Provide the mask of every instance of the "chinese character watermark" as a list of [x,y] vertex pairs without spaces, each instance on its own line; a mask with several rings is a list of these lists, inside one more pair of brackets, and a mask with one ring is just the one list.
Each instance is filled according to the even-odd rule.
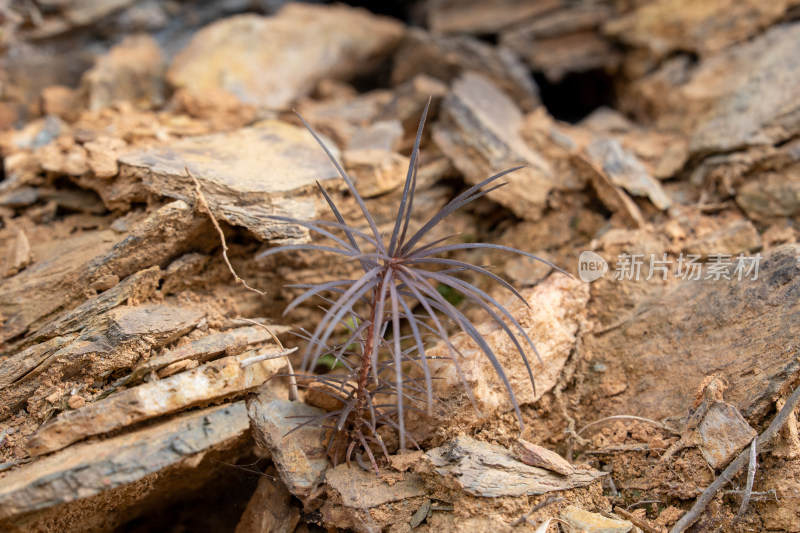
[[[666,252],[660,255],[639,253],[632,254],[620,253],[613,267],[613,279],[619,281],[628,280],[632,281],[657,279],[666,280],[671,276],[688,281],[710,280],[714,281],[731,280],[741,281],[758,279],[760,262],[762,258],[760,253],[750,256],[719,253],[708,254],[705,261],[702,255],[681,253],[671,260]],[[609,262],[598,254],[590,251],[585,251],[580,254],[578,271],[580,279],[586,282],[594,281],[605,276],[609,269]]]

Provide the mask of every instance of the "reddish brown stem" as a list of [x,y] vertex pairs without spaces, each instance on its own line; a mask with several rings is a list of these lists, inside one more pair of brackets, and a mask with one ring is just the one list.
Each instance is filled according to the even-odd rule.
[[361,366],[357,386],[357,401],[355,411],[360,412],[363,408],[366,401],[367,392],[366,388],[370,369],[371,369],[371,353],[374,340],[376,326],[375,317],[378,295],[378,291],[374,290],[369,320],[370,322],[367,328],[367,338],[363,349]]

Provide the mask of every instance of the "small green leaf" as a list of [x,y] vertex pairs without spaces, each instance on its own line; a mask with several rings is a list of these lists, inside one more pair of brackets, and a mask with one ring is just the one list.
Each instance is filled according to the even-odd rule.
[[450,303],[455,306],[461,303],[463,299],[463,295],[452,287],[439,283],[436,288],[439,293]]

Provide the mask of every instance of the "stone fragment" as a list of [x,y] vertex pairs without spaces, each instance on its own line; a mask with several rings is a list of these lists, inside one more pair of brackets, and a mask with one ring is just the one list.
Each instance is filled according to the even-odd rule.
[[587,148],[588,156],[598,163],[614,185],[621,187],[633,195],[638,196],[646,196],[658,208],[665,211],[672,203],[658,181],[652,177],[643,164],[631,153],[624,149],[618,140],[607,138],[594,140]]
[[[542,362],[525,342],[521,341],[532,370],[536,384],[535,391],[531,385],[526,368],[515,345],[499,327],[485,324],[477,326],[504,369],[519,404],[534,403],[558,382],[563,366],[574,348],[580,321],[589,297],[588,285],[556,272],[535,287],[520,291],[531,308],[516,300],[506,302],[509,312],[516,317],[536,346]],[[462,333],[458,333],[450,339],[461,355],[458,360],[463,377],[472,391],[482,419],[487,419],[512,409],[508,392],[488,359],[474,342]],[[472,410],[471,404],[463,396],[463,385],[453,364],[447,360],[429,362],[436,396],[442,397],[461,396],[464,409]],[[429,355],[446,357],[450,354],[444,346],[438,345],[429,351]]]
[[89,110],[96,111],[113,105],[120,102],[129,102],[140,109],[148,109],[161,106],[165,99],[165,86],[164,77],[166,69],[166,60],[156,40],[149,35],[141,34],[127,37],[98,59],[94,67],[83,75],[82,88],[86,95]]
[[411,469],[416,465],[418,465],[423,458],[424,452],[421,450],[410,451],[406,450],[401,450],[398,454],[389,456],[389,462],[392,468],[393,469],[399,472],[405,472]]
[[134,0],[108,0],[99,2],[91,0],[76,0],[65,2],[49,2],[61,9],[61,13],[66,20],[71,24],[75,26],[87,26],[105,17],[134,3]]
[[391,77],[392,83],[396,85],[410,81],[416,77],[423,74],[445,82],[450,82],[467,72],[477,73],[489,79],[509,96],[522,109],[528,111],[540,105],[538,89],[529,72],[512,50],[502,47],[493,47],[469,35],[448,36],[433,34],[417,28],[410,28],[407,32],[396,54]]
[[156,425],[102,441],[75,445],[67,449],[24,466],[6,475],[0,488],[0,524],[7,523],[10,518],[34,511],[39,511],[63,503],[90,497],[138,480],[171,466],[183,464],[182,468],[192,468],[192,462],[186,460],[203,454],[245,435],[250,430],[244,401],[191,412]]
[[26,338],[23,346],[61,335],[75,332],[84,328],[95,316],[126,303],[134,304],[147,299],[155,293],[161,274],[160,269],[157,265],[132,274],[105,292],[87,300],[70,311],[59,316],[39,328],[35,334]]
[[588,533],[628,533],[634,527],[632,523],[626,520],[618,520],[606,517],[596,513],[592,513],[573,505],[568,505],[561,514],[561,519],[568,524],[573,530]]
[[390,192],[405,183],[406,176],[409,164],[409,158],[392,151],[372,148],[366,149],[347,150],[343,153],[342,162],[348,175],[355,181],[356,187],[361,195],[367,198],[378,196]]
[[76,119],[80,110],[78,96],[75,90],[62,85],[55,85],[44,88],[41,93],[42,110],[45,115],[54,115],[66,121],[72,121]]
[[84,144],[88,157],[88,166],[97,178],[110,178],[115,176],[119,173],[118,158],[129,150],[126,149],[128,145],[124,140],[113,137],[100,136],[94,140]]
[[410,150],[415,139],[417,129],[422,112],[429,100],[431,101],[431,108],[429,112],[432,116],[438,109],[440,101],[448,92],[447,84],[434,77],[424,74],[420,74],[415,76],[410,80],[394,87],[389,101],[385,104],[375,118],[381,121],[399,121],[404,132],[404,136],[401,142],[404,149]]
[[346,148],[347,151],[371,150],[379,150],[389,152],[396,151],[399,147],[399,143],[403,135],[403,125],[398,119],[377,121],[367,125],[358,131],[349,141]]
[[178,293],[192,286],[202,280],[202,273],[209,263],[212,258],[208,255],[191,252],[181,256],[171,263],[165,271],[161,289],[164,294],[171,294]]
[[561,0],[544,0],[533,2],[522,0],[504,0],[488,4],[479,0],[432,0],[426,6],[428,27],[437,32],[458,34],[467,33],[480,35],[497,33],[504,28],[514,25],[520,21],[538,16],[561,6]]
[[420,476],[413,474],[407,474],[399,482],[389,485],[379,477],[375,476],[374,472],[367,472],[359,468],[348,467],[345,463],[327,471],[325,478],[326,485],[332,490],[343,505],[355,509],[370,509],[390,502],[397,501],[424,495],[426,491]]
[[765,172],[752,177],[736,191],[736,202],[747,214],[751,219],[759,221],[780,217],[794,217],[800,214],[800,164],[796,164],[777,172]]
[[572,160],[573,164],[578,171],[588,176],[589,182],[603,205],[612,212],[619,215],[631,225],[638,228],[644,227],[646,223],[640,209],[622,188],[614,184],[608,175],[597,162],[588,157],[574,156]]
[[[504,269],[509,279],[515,287],[529,287],[535,285],[546,278],[553,270],[550,266],[540,261],[535,260],[522,256],[518,256],[508,260],[504,266]],[[537,251],[533,254],[552,262],[552,258],[545,252]]]
[[567,477],[538,467],[525,465],[518,460],[506,448],[461,436],[441,447],[428,451],[426,455],[437,473],[450,479],[466,493],[476,496],[491,498],[510,496],[535,495],[585,486],[599,479],[604,473],[590,469],[579,469]]
[[703,59],[693,68],[687,59],[676,58],[666,62],[660,69],[639,79],[632,84],[632,92],[623,99],[631,112],[636,108],[654,117],[657,126],[682,132],[690,137],[690,154],[694,157],[731,152],[749,147],[774,145],[796,136],[800,127],[800,104],[796,98],[794,89],[800,84],[800,67],[795,59],[797,54],[796,44],[800,38],[800,23],[794,22],[774,26],[751,40],[730,46],[716,54]]
[[327,412],[331,412],[342,408],[347,397],[347,393],[342,391],[330,384],[318,381],[310,380],[307,385],[305,402],[309,405],[323,409]]
[[715,469],[722,469],[735,458],[741,450],[750,444],[757,435],[756,431],[747,423],[737,409],[731,404],[721,401],[715,401],[709,406],[707,411],[697,427],[697,431],[700,441],[700,449],[704,457],[711,467]]
[[559,83],[566,74],[594,70],[603,70],[612,71],[620,62],[620,55],[615,49],[611,40],[604,36],[600,31],[601,25],[614,16],[612,6],[600,3],[579,2],[573,4],[567,3],[562,7],[521,22],[501,32],[499,41],[501,45],[512,49],[535,71],[542,71],[551,83]]
[[5,247],[5,259],[2,271],[2,277],[9,277],[16,274],[32,263],[33,259],[29,242],[24,230],[18,229],[7,243]]
[[0,313],[5,318],[0,327],[0,343],[10,340],[26,332],[31,325],[61,310],[77,297],[75,287],[69,285],[85,264],[87,257],[95,257],[111,248],[113,243],[111,232],[86,232],[48,243],[33,243],[31,249],[37,262],[0,285]]
[[71,395],[68,401],[69,408],[73,410],[83,408],[86,404],[86,399],[79,395]]
[[319,132],[332,138],[335,145],[345,147],[355,135],[378,120],[391,120],[392,116],[381,116],[393,94],[387,90],[377,89],[366,93],[359,94],[347,99],[336,98],[322,101],[310,98],[303,98],[297,104],[296,109],[301,116]]
[[[121,179],[141,182],[151,193],[193,203],[196,195],[194,183],[186,173],[186,167],[200,182],[204,195],[216,219],[237,226],[245,227],[261,240],[276,242],[307,239],[307,230],[301,227],[269,220],[270,214],[299,218],[314,218],[316,210],[314,195],[308,193],[316,192],[315,181],[324,182],[338,177],[335,167],[307,130],[278,121],[267,121],[255,127],[242,129],[230,134],[218,134],[188,138],[166,147],[133,152],[119,158]],[[338,157],[338,151],[328,143],[329,149]]]
[[749,220],[740,220],[724,227],[704,237],[692,240],[684,245],[683,249],[686,253],[699,255],[703,258],[707,258],[712,255],[730,255],[735,256],[741,253],[753,252],[761,248],[761,239],[755,226]]
[[183,112],[195,118],[200,119],[208,123],[214,132],[227,131],[233,131],[254,122],[258,113],[258,107],[244,103],[235,96],[225,90],[217,90],[195,94],[186,89],[178,89],[173,96],[171,102],[175,107],[175,113]]
[[550,164],[537,152],[527,146],[518,133],[524,117],[512,100],[486,78],[477,74],[467,73],[455,82],[451,92],[442,102],[439,121],[433,125],[433,139],[470,184],[475,184],[497,173],[518,165],[528,165],[507,177],[508,185],[490,193],[488,197],[508,208],[519,217],[536,220],[542,216],[550,191],[564,187],[561,181],[555,177]]
[[385,530],[392,525],[408,530],[414,515],[428,498],[428,490],[420,474],[408,473],[394,476],[387,474],[382,478],[354,466],[343,464],[328,470],[325,474],[328,498],[321,510],[325,521],[338,527],[350,529],[362,533],[379,530]]
[[39,365],[46,359],[62,347],[72,341],[77,336],[66,331],[63,336],[59,336],[20,351],[13,355],[4,359],[0,365],[0,387],[5,388],[24,376],[31,370]]
[[267,392],[263,392],[248,402],[248,410],[255,440],[262,447],[269,451],[282,479],[290,493],[302,500],[309,499],[319,485],[328,466],[324,429],[312,424],[295,431],[291,431],[310,418],[326,414],[324,410],[310,406],[298,401],[292,401],[273,398]]
[[558,454],[552,451],[519,438],[514,445],[514,454],[520,461],[527,465],[539,467],[556,472],[563,475],[572,475],[575,471],[573,465],[568,462]]
[[87,437],[110,432],[203,403],[209,403],[256,388],[282,369],[285,363],[279,359],[268,360],[242,368],[240,363],[244,356],[230,356],[164,379],[144,384],[125,390],[76,410],[65,412],[40,428],[27,443],[26,448],[31,455],[40,455],[58,450]]
[[[185,309],[162,304],[116,307],[89,322],[75,339],[54,351],[46,350],[42,353],[34,349],[26,353],[23,361],[15,360],[15,369],[27,368],[27,372],[0,391],[0,418],[6,418],[28,402],[28,410],[32,414],[42,406],[31,403],[31,398],[37,390],[41,392],[48,390],[49,383],[81,379],[89,376],[95,379],[104,379],[117,370],[128,368],[153,348],[170,343],[192,330],[203,316],[203,312],[195,309]],[[34,358],[30,363],[26,360],[30,357]]]
[[90,191],[79,189],[40,189],[41,200],[45,202],[54,202],[58,207],[71,212],[79,212],[98,215],[106,212],[105,206],[101,200],[97,195]]
[[168,72],[168,80],[174,87],[185,88],[196,94],[223,89],[246,103],[276,109],[286,108],[292,101],[311,92],[319,81],[325,78],[347,79],[362,72],[367,72],[395,48],[402,35],[402,24],[389,18],[371,15],[367,11],[343,6],[331,6],[291,3],[283,7],[275,16],[239,15],[220,20],[200,30],[175,59]]
[[638,5],[624,16],[607,20],[605,31],[628,44],[645,49],[653,59],[661,59],[676,51],[690,51],[702,56],[708,56],[732,44],[745,41],[773,25],[784,17],[787,10],[798,4],[795,0],[778,0],[774,2],[764,3],[753,0],[713,0],[700,4],[685,0],[659,0]]
[[[228,348],[239,341],[243,348],[266,342],[270,342],[274,339],[267,330],[261,327],[247,326],[205,336],[168,351],[162,355],[151,358],[134,367],[131,374],[131,381],[136,382],[148,374],[162,369],[178,362],[190,360],[202,363],[225,353]],[[290,327],[275,325],[269,325],[270,330],[276,335],[288,331]]]
[[212,232],[208,232],[209,222],[200,217],[195,217],[192,209],[183,202],[173,202],[160,208],[134,228],[132,232],[122,239],[111,230],[88,231],[65,238],[35,243],[31,246],[36,263],[0,286],[0,312],[6,319],[0,327],[0,342],[19,336],[35,324],[40,324],[58,312],[70,309],[86,299],[85,288],[102,277],[113,275],[123,278],[136,272],[167,261],[190,247],[197,249],[215,247],[219,242]]
[[300,520],[300,509],[291,502],[292,496],[280,480],[275,476],[276,472],[274,468],[270,468],[259,480],[257,487],[235,529],[235,533],[274,533],[294,531]]
[[0,206],[6,207],[14,209],[24,207],[28,207],[35,204],[40,199],[40,189],[35,187],[28,187],[24,186],[0,195]]

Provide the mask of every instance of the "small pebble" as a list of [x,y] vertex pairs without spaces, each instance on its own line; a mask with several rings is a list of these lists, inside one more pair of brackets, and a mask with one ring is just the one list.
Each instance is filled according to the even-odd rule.
[[82,407],[86,404],[86,400],[82,396],[78,395],[74,395],[69,398],[68,403],[69,407],[74,410]]

